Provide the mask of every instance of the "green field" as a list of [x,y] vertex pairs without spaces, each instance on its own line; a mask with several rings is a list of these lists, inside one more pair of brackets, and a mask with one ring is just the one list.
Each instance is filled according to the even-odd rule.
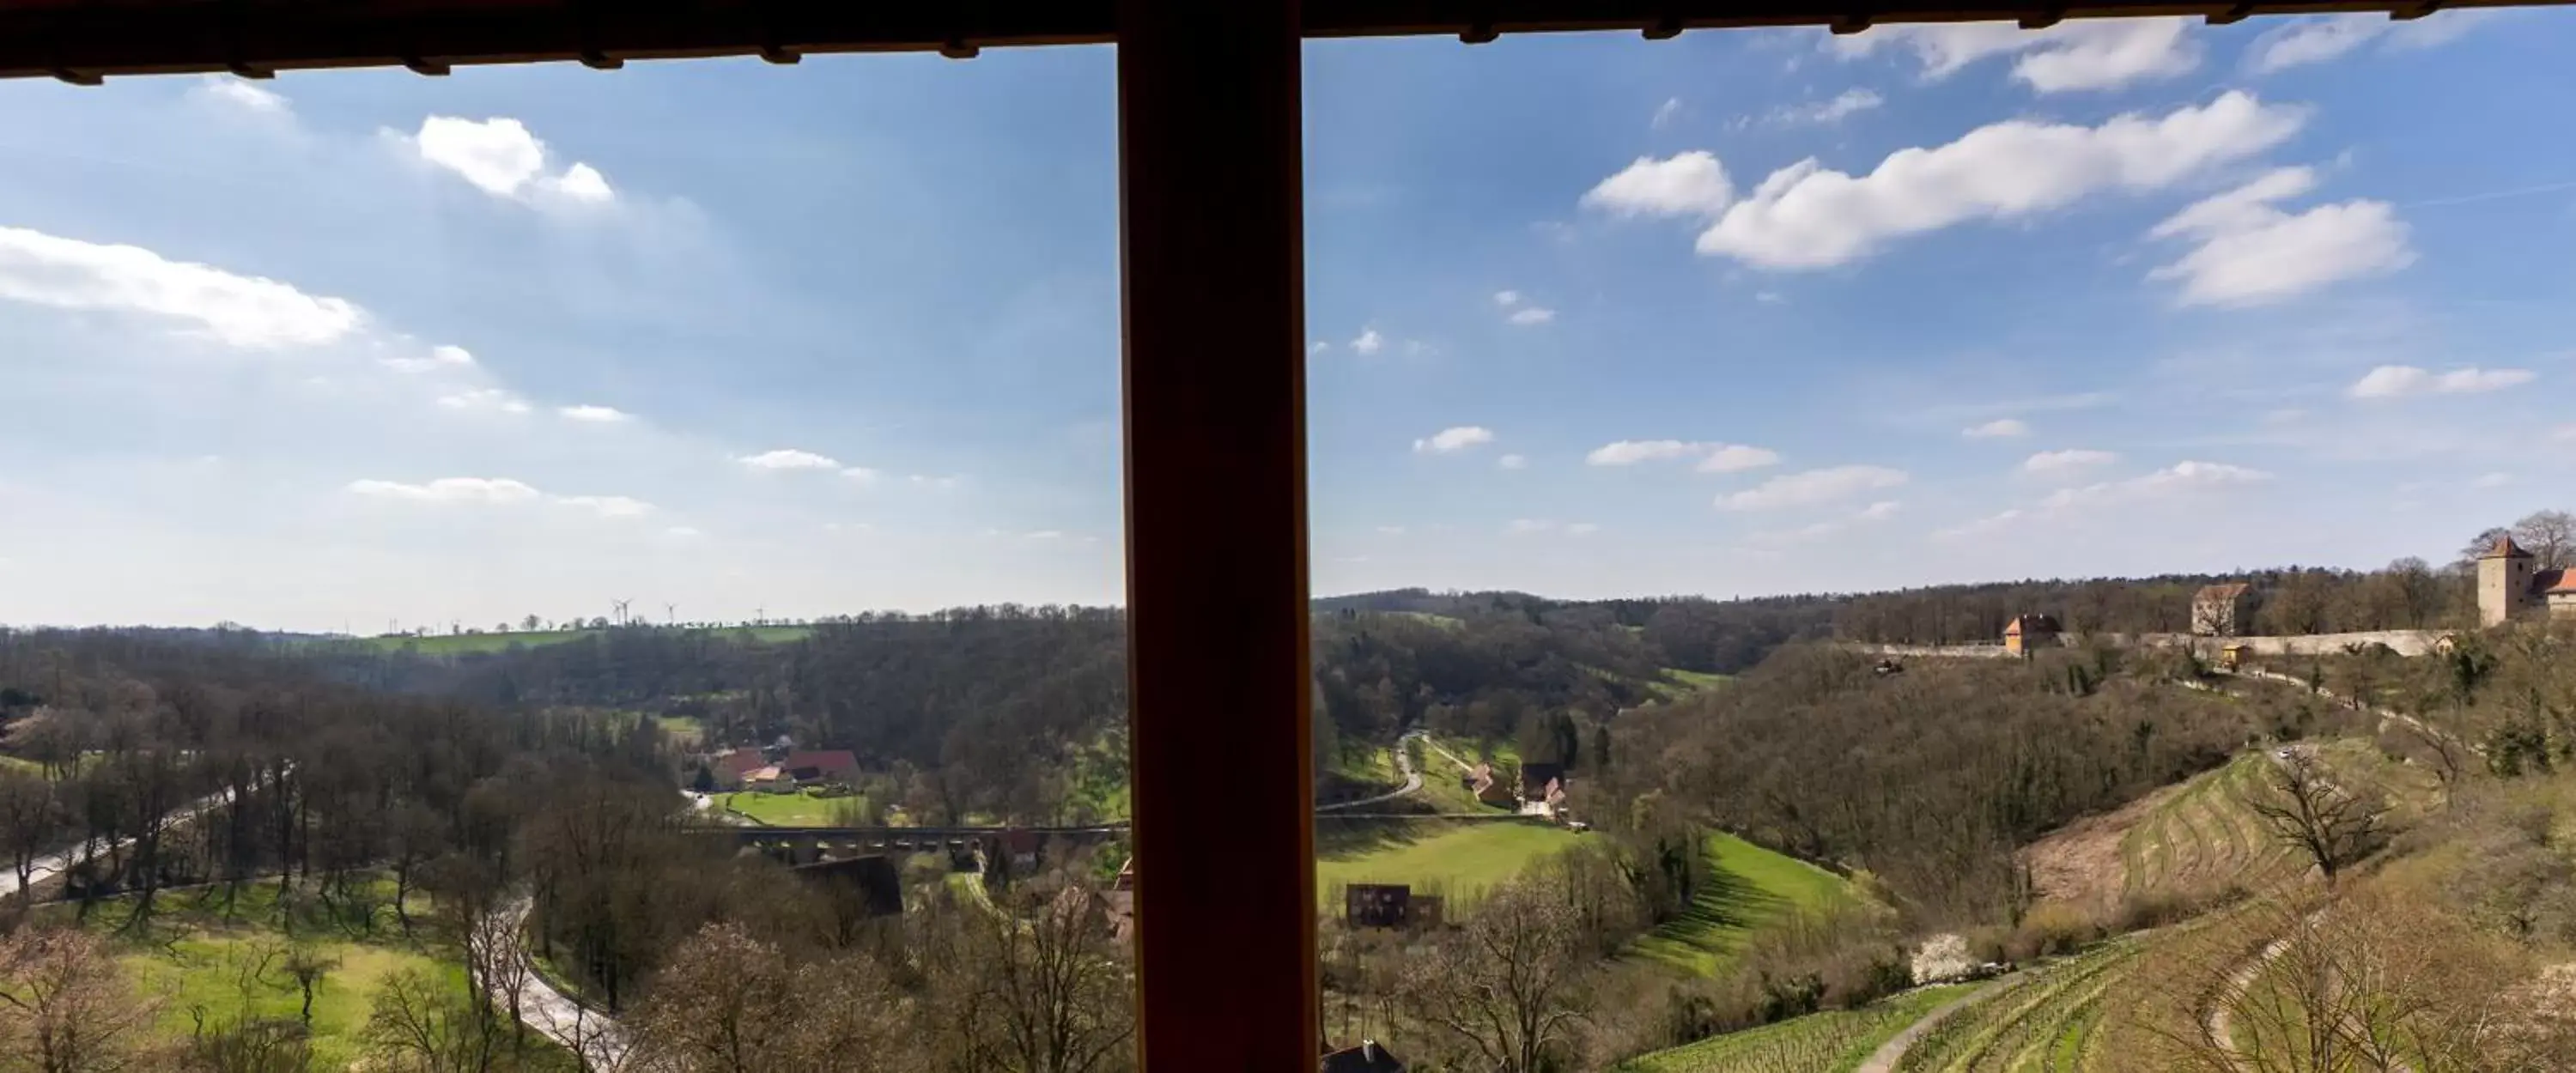
[[1705,850],[1710,875],[1685,912],[1638,941],[1637,952],[1695,974],[1715,975],[1740,947],[1744,939],[1771,922],[1795,912],[1814,911],[1849,902],[1853,898],[1845,879],[1814,866],[1720,831],[1710,836]]
[[856,795],[834,798],[816,797],[804,792],[788,794],[774,794],[745,791],[736,793],[712,795],[713,808],[724,809],[763,825],[780,826],[834,826],[836,806],[858,807],[864,805],[864,798]]
[[[425,655],[459,655],[503,652],[515,647],[544,647],[598,635],[608,631],[584,628],[575,629],[497,633],[435,634],[426,636],[390,635],[359,639],[359,643],[387,652],[411,651]],[[811,626],[762,626],[692,630],[760,644],[780,644],[800,640],[812,634]],[[628,628],[653,629],[666,627],[641,626]]]
[[1340,887],[1352,883],[1400,883],[1449,898],[1452,911],[1477,901],[1485,891],[1514,877],[1529,865],[1572,846],[1581,836],[1545,823],[1509,820],[1458,822],[1426,821],[1325,821],[1319,822],[1316,875],[1319,897],[1328,908],[1336,904]]
[[1620,1067],[1626,1073],[1838,1073],[1855,1068],[1882,1044],[1938,1007],[1974,990],[1973,986],[1937,986],[1916,989],[1857,1010],[1819,1013],[1753,1029],[1717,1036],[1684,1046],[1639,1057]]
[[14,756],[0,755],[0,771],[18,771],[30,775],[43,775],[43,766],[34,761]]
[[[335,964],[318,982],[310,1027],[316,1069],[358,1068],[361,1063],[359,1038],[377,991],[394,973],[413,968],[460,990],[465,987],[463,967],[436,950],[406,940],[390,906],[375,910],[371,922],[329,918],[311,901],[295,914],[292,931],[282,924],[275,881],[247,886],[228,903],[221,887],[166,893],[156,899],[156,912],[147,928],[128,929],[132,899],[110,899],[97,904],[84,927],[116,939],[117,960],[144,999],[163,1002],[155,1027],[168,1040],[186,1039],[200,1010],[209,1019],[242,1017],[296,1019],[303,1003],[300,992],[272,959],[267,973],[256,971],[262,957],[299,938]],[[73,917],[69,906],[47,908],[46,913],[68,922]],[[390,881],[378,882],[379,897],[390,895]],[[415,917],[429,908],[415,896]]]
[[1698,692],[1722,686],[1731,680],[1730,675],[1693,671],[1668,667],[1662,669],[1662,680],[1647,683],[1647,688],[1659,696],[1669,699],[1679,699]]

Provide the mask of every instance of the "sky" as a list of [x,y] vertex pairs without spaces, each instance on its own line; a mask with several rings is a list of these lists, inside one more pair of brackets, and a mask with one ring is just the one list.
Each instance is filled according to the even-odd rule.
[[[2552,477],[2576,456],[2576,414],[2556,403],[2576,367],[2576,142],[2553,135],[2576,91],[2576,13],[2543,10],[2254,20],[2081,22],[2033,33],[1997,25],[1729,32],[1311,42],[1305,57],[1312,573],[1319,594],[1404,586],[1519,589],[1566,597],[1849,591],[1978,580],[2442,560],[2482,527],[2569,502]],[[917,56],[460,69],[445,79],[382,70],[0,86],[0,623],[255,625],[362,632],[610,614],[725,621],[978,604],[1121,600],[1114,51],[1067,48]]]

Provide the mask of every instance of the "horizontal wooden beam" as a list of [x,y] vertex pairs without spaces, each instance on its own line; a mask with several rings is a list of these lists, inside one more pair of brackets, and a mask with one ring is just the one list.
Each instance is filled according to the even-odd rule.
[[[1116,0],[249,0],[0,0],[0,77],[50,77],[89,85],[106,76],[203,72],[250,72],[349,67],[404,67],[427,74],[470,63],[578,62],[610,70],[627,60],[743,56],[789,62],[806,53],[919,51],[970,59],[983,48],[1114,42],[1118,33]],[[2549,6],[2576,0],[2288,0],[2262,3],[2108,0],[2069,5],[2043,0],[1311,0],[1300,22],[1305,38],[1445,34],[1476,42],[1516,33],[1630,30],[1658,40],[1698,28],[1813,25],[1853,28],[1904,22],[2007,21],[2039,27],[2066,19],[2182,15],[2226,23],[2252,15],[2377,12],[2410,19],[2444,7]]]

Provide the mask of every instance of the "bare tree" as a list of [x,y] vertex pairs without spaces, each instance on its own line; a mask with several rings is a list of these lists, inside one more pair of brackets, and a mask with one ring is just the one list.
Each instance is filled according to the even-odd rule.
[[1079,885],[1063,886],[1050,896],[1042,883],[1019,886],[999,912],[942,912],[923,929],[919,958],[932,972],[930,1023],[938,1034],[936,1064],[951,1070],[1005,1070],[1011,1073],[1106,1073],[1127,1068],[1134,1025],[1129,976],[1097,894]]
[[1510,1073],[1539,1073],[1574,1047],[1576,1031],[1589,1015],[1589,985],[1597,960],[1575,909],[1552,890],[1527,882],[1508,885],[1479,904],[1464,929],[1443,938],[1428,957],[1418,960],[1402,985],[1406,1010],[1473,1057],[1467,1065]]
[[845,956],[793,967],[778,946],[756,939],[741,924],[710,924],[674,951],[672,970],[664,973],[628,1021],[639,1047],[637,1059],[644,1067],[676,1073],[756,1073],[767,1070],[794,1069],[833,1073],[890,1067],[888,1052],[904,1035],[906,1007],[882,968],[865,956]]
[[30,929],[0,939],[0,1070],[34,1073],[102,1073],[155,1067],[147,1048],[147,1030],[163,1005],[156,996],[138,996],[100,938],[74,929]]
[[2511,536],[2527,551],[2533,555],[2539,568],[2565,568],[2576,558],[2576,516],[2564,511],[2542,510],[2520,519],[2511,527]]
[[339,967],[340,959],[324,954],[315,944],[299,942],[287,949],[278,967],[300,994],[299,1018],[307,1027],[312,1023],[313,1005],[318,987],[328,974]]
[[2376,851],[2386,840],[2390,804],[2373,787],[2347,788],[2334,784],[2325,765],[2308,749],[2290,746],[2274,756],[2261,791],[2248,797],[2246,804],[2260,816],[2276,838],[2306,854],[2330,885],[2346,867]]
[[2363,887],[2336,894],[2314,890],[2259,902],[2158,943],[2116,997],[2134,1014],[2111,1026],[2104,1053],[2112,1070],[2196,1070],[2211,1073],[2340,1073],[2351,1070],[2471,1070],[2528,1073],[2569,1068],[2572,1019],[2545,995],[2546,981],[2510,943],[2479,931],[2423,898]]
[[60,829],[63,813],[51,782],[16,770],[0,770],[0,851],[7,854],[23,897],[33,898],[28,890],[34,858],[49,845]]

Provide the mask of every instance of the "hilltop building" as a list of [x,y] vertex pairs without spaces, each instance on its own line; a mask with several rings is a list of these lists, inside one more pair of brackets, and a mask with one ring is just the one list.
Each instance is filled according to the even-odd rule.
[[2230,637],[2239,635],[2251,622],[2248,608],[2251,585],[2241,582],[2207,585],[2194,594],[2191,612],[2191,633],[2196,636]]
[[2494,626],[2543,608],[2552,616],[2576,616],[2576,571],[2537,568],[2537,560],[2508,536],[2501,536],[2477,561],[2477,586],[2481,626]]
[[2027,655],[2033,650],[2058,647],[2062,625],[2052,616],[2043,614],[2024,614],[2015,617],[2008,622],[2003,632],[2003,642],[2006,649],[2014,654]]

